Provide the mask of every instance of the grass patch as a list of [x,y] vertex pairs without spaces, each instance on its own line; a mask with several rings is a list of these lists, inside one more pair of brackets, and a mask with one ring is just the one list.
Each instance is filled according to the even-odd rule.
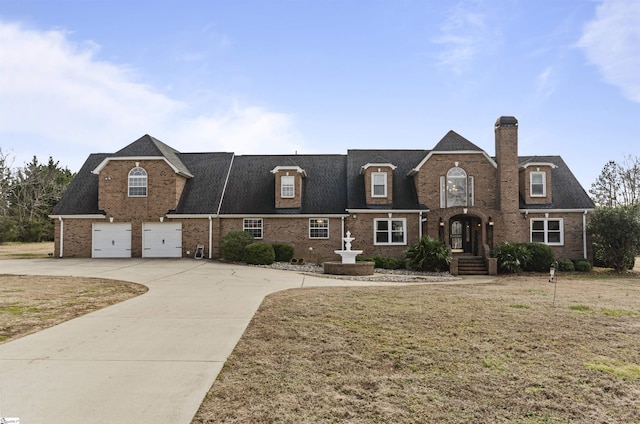
[[640,315],[640,313],[638,312],[621,309],[606,309],[606,308],[598,311],[607,316],[617,317],[628,316],[635,316]]
[[580,311],[582,312],[591,310],[592,308],[588,306],[584,305],[572,305],[568,307],[568,309],[576,311]]
[[130,298],[146,292],[147,288],[137,284],[104,279],[77,277],[31,276],[0,275],[0,290],[2,294],[0,308],[0,343],[6,342],[43,329]]
[[15,316],[21,316],[30,313],[34,313],[38,311],[38,308],[33,306],[23,305],[19,303],[13,303],[5,306],[0,307],[0,313],[7,314]]
[[548,292],[543,290],[537,289],[531,289],[527,291],[532,295],[537,296],[548,296]]
[[599,358],[593,361],[584,364],[587,369],[599,371],[613,375],[620,378],[629,379],[640,379],[640,366],[636,364],[607,358]]
[[[637,402],[638,382],[634,375],[640,336],[640,319],[634,315],[607,316],[591,313],[576,314],[573,310],[638,310],[640,306],[640,285],[638,281],[609,280],[592,284],[588,281],[565,282],[560,288],[555,309],[545,296],[532,296],[532,291],[545,290],[547,281],[527,276],[502,278],[495,284],[460,286],[410,286],[387,288],[328,288],[288,290],[267,297],[246,330],[194,418],[192,423],[235,422],[270,423],[316,422],[379,423],[546,422],[640,422],[640,407]],[[607,371],[596,373],[585,365],[614,368],[627,377],[621,378]],[[595,362],[594,357],[617,357],[619,362]],[[623,286],[629,295],[614,289]]]

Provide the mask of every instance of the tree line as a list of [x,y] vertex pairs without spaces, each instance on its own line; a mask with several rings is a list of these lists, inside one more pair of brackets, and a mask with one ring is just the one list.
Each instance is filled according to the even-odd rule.
[[606,163],[600,175],[592,185],[590,191],[591,196],[597,207],[590,220],[588,229],[592,237],[594,252],[594,261],[596,265],[614,268],[618,272],[633,268],[636,256],[640,255],[640,157],[628,155],[621,164],[612,160]]
[[13,162],[11,156],[0,149],[0,242],[13,241],[31,242],[50,241],[54,239],[54,225],[52,220],[48,217],[75,175],[67,167],[63,168],[50,156],[47,163],[40,163],[36,156],[22,167],[13,167]]

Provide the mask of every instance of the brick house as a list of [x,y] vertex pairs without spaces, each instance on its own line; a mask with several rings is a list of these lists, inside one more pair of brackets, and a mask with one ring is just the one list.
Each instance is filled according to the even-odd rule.
[[312,261],[335,260],[339,258],[333,251],[342,248],[342,236],[348,229],[356,238],[352,248],[364,250],[364,256],[401,257],[408,246],[424,235],[441,238],[454,253],[487,258],[491,249],[502,241],[531,241],[545,243],[553,247],[559,259],[589,258],[591,253],[586,234],[587,216],[595,206],[560,156],[518,156],[518,121],[512,117],[501,117],[495,123],[495,153],[494,157],[453,131],[448,132],[431,150],[349,150],[346,155],[235,155],[231,153],[181,153],[147,134],[114,154],[91,154],[52,213],[51,218],[55,219],[55,256],[60,257],[192,257],[198,246],[206,259],[220,257],[220,239],[231,230],[244,230],[253,234],[258,241],[292,243],[296,255]]

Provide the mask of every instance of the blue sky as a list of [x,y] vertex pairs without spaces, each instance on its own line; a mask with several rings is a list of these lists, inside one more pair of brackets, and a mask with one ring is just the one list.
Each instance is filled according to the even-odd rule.
[[469,1],[401,0],[372,1],[362,0],[153,1],[139,0],[0,0],[0,148],[20,165],[37,155],[43,162],[49,155],[75,172],[91,152],[114,152],[147,133],[184,152],[231,151],[241,154],[282,153],[346,153],[347,149],[430,149],[451,129],[494,155],[493,122],[503,114],[519,118],[519,155],[561,155],[587,191],[608,160],[623,161],[625,155],[640,156],[640,0],[479,0]]

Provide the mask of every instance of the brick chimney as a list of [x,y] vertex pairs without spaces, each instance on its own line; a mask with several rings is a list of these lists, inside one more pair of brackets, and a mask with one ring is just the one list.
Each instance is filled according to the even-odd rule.
[[498,118],[495,124],[495,153],[497,165],[497,208],[506,213],[518,212],[519,208],[518,139],[518,122],[516,118],[511,116],[503,116]]

